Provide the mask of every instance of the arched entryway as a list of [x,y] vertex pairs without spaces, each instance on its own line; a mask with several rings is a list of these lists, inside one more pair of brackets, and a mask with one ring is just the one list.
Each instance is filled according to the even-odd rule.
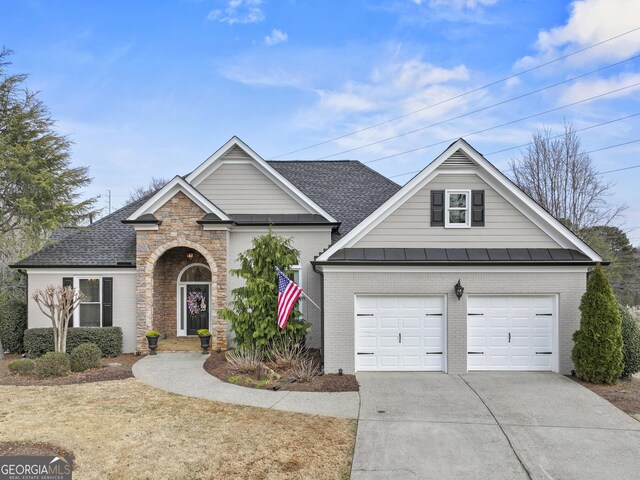
[[204,328],[215,331],[216,289],[212,269],[204,255],[192,248],[180,246],[167,249],[157,260],[153,268],[153,329],[159,331],[168,338],[196,335],[198,329]]
[[184,267],[177,276],[177,291],[176,295],[177,301],[177,336],[187,336],[196,335],[199,329],[211,329],[211,318],[212,304],[211,300],[212,290],[212,281],[211,270],[206,264],[200,263],[194,263]]

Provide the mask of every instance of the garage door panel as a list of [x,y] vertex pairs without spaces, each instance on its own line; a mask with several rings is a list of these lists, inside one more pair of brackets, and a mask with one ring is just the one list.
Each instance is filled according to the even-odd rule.
[[[553,344],[555,319],[554,308],[555,300],[553,296],[489,296],[483,297],[469,296],[468,301],[468,352],[485,352],[481,355],[468,354],[468,370],[553,370],[555,355]],[[552,352],[547,355],[541,355],[540,352]]]
[[[367,370],[405,370],[409,371],[426,370],[442,371],[444,366],[444,355],[438,353],[444,351],[444,297],[396,296],[356,296],[356,353],[368,353],[372,355],[356,355],[356,369],[360,371]],[[364,318],[363,314],[373,316]]]

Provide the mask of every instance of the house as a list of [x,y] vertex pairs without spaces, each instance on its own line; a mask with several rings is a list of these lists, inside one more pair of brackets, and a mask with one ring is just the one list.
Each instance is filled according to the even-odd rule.
[[[471,370],[547,370],[566,373],[571,371],[572,334],[579,326],[579,301],[586,288],[586,271],[603,258],[520,190],[462,138],[454,143],[402,188],[357,161],[265,161],[236,136],[188,175],[177,176],[160,190],[47,247],[15,265],[28,273],[29,293],[50,284],[74,285],[89,296],[73,316],[74,326],[120,326],[123,330],[125,351],[146,351],[145,331],[156,329],[169,337],[194,335],[198,328],[211,328],[216,348],[229,346],[229,327],[216,313],[231,299],[230,291],[241,284],[228,270],[237,266],[237,256],[251,246],[251,240],[272,226],[277,233],[290,237],[300,253],[299,265],[292,266],[304,291],[321,306],[322,311],[303,300],[301,313],[312,325],[309,342],[323,350],[325,371],[408,370],[459,373]],[[49,326],[31,299],[28,310],[28,327]]]

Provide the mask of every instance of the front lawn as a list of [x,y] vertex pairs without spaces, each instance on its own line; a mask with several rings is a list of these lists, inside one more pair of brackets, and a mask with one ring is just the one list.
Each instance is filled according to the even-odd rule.
[[621,410],[640,421],[640,378],[633,377],[631,380],[621,380],[614,385],[597,385],[579,380],[572,376],[571,378],[600,396],[604,398]]
[[292,478],[339,479],[348,478],[356,431],[356,421],[299,414],[225,404],[168,393],[143,384],[134,379],[128,379],[75,385],[49,386],[0,386],[0,451],[4,442],[10,442],[15,450],[16,441],[39,445],[50,444],[75,455],[74,478],[91,479],[277,479]]

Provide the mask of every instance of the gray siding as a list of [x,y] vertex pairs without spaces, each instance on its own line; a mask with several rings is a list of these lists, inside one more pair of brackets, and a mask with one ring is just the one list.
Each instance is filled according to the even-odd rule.
[[[290,214],[311,213],[301,205],[266,176],[250,163],[224,163],[200,183],[195,185],[198,190],[226,213],[231,214]],[[224,159],[250,161],[250,157],[239,147],[235,147],[222,157]]]
[[[475,174],[461,174],[447,173],[447,167],[441,167],[440,172],[432,181],[410,198],[357,243],[353,247],[372,248],[391,248],[395,247],[414,248],[443,248],[556,248],[560,246],[549,237],[537,226]],[[430,190],[446,190],[449,189],[485,190],[485,227],[458,228],[430,227]]]
[[[466,372],[467,354],[466,329],[467,295],[490,294],[508,295],[559,294],[559,320],[558,336],[560,373],[568,374],[573,368],[571,354],[573,332],[579,328],[579,308],[580,299],[586,288],[586,272],[519,272],[514,268],[512,272],[503,269],[494,273],[473,272],[469,273],[449,272],[444,273],[426,272],[355,272],[325,272],[325,372],[334,373],[341,369],[352,374],[354,370],[354,300],[356,294],[396,294],[447,295],[447,355],[448,373],[456,374]],[[454,296],[453,287],[459,278],[466,291],[460,301]]]
[[[135,352],[136,348],[136,280],[135,269],[130,273],[122,273],[122,269],[109,273],[94,274],[98,277],[113,277],[113,326],[122,328],[123,336],[123,352],[128,353]],[[51,322],[39,309],[36,303],[31,297],[33,292],[37,289],[43,289],[49,285],[62,285],[62,277],[87,276],[94,275],[89,271],[82,270],[63,274],[57,273],[29,274],[28,283],[28,328],[52,327]]]
[[[320,305],[321,289],[321,278],[319,274],[314,272],[310,262],[324,250],[328,247],[331,241],[331,229],[327,227],[326,231],[320,231],[316,228],[312,231],[295,230],[277,227],[273,229],[280,235],[287,237],[293,237],[293,246],[300,251],[301,279],[301,285],[304,291],[316,304]],[[253,237],[266,233],[266,226],[264,229],[247,231],[238,229],[230,232],[228,252],[228,262],[229,268],[238,268],[238,258],[239,254],[251,248]],[[319,310],[309,302],[305,300],[301,302],[303,317],[312,324],[309,338],[311,346],[319,348],[321,335],[320,314]],[[227,285],[228,285],[227,299],[232,300],[231,290],[242,285],[242,279],[229,274]]]

